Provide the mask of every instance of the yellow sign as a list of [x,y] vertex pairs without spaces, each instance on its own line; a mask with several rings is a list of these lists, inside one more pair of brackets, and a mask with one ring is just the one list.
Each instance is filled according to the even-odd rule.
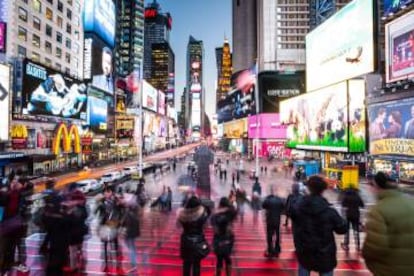
[[384,139],[370,142],[370,152],[372,155],[385,154],[390,154],[403,155],[414,156],[414,140],[412,139],[400,139],[397,138],[393,139]]
[[60,124],[56,130],[56,134],[53,141],[53,145],[52,152],[56,155],[58,155],[60,151],[61,145],[61,140],[63,144],[63,151],[67,153],[71,152],[71,145],[73,142],[73,152],[76,153],[80,153],[81,151],[81,144],[78,129],[76,125],[71,125],[68,132],[68,128],[64,123]]
[[224,135],[228,138],[243,138],[243,136],[247,131],[247,119],[238,119],[240,120],[235,120],[230,122],[224,123]]
[[11,129],[11,138],[27,138],[28,136],[28,131],[26,126],[24,125],[13,125]]

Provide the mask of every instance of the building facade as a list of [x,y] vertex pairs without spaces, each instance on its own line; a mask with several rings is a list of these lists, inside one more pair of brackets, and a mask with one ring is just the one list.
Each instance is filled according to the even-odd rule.
[[151,47],[152,47],[151,60],[152,60],[151,71],[151,78],[148,80],[151,85],[158,89],[162,91],[168,92],[170,77],[170,75],[175,73],[175,57],[173,52],[168,42],[164,42],[162,43],[153,43]]
[[225,98],[228,92],[230,91],[231,87],[232,61],[232,57],[231,53],[230,46],[227,39],[226,39],[222,47],[216,49],[216,60],[218,73],[217,80],[217,86],[216,103],[220,100]]

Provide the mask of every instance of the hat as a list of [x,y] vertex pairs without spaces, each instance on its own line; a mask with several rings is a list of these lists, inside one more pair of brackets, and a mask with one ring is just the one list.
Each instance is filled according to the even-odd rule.
[[185,207],[187,209],[195,208],[201,206],[201,202],[199,198],[195,196],[191,196],[193,197],[189,198]]

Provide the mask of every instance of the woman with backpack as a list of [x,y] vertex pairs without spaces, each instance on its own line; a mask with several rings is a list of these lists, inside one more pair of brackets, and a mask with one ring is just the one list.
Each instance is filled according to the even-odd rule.
[[226,262],[226,275],[229,276],[231,275],[232,265],[231,254],[233,249],[234,241],[234,234],[232,228],[232,224],[236,217],[237,211],[231,203],[228,198],[222,197],[220,200],[218,209],[212,217],[211,219],[211,223],[214,229],[213,248],[216,255],[217,260],[216,265],[216,276],[220,276],[223,268],[223,263]]

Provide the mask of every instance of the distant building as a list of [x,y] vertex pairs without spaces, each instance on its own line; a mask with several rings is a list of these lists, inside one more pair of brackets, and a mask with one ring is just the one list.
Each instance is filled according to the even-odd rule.
[[217,80],[217,86],[216,103],[220,100],[225,98],[228,92],[230,91],[231,87],[232,61],[232,57],[229,43],[226,39],[222,47],[216,49],[216,53],[217,73],[218,71]]

